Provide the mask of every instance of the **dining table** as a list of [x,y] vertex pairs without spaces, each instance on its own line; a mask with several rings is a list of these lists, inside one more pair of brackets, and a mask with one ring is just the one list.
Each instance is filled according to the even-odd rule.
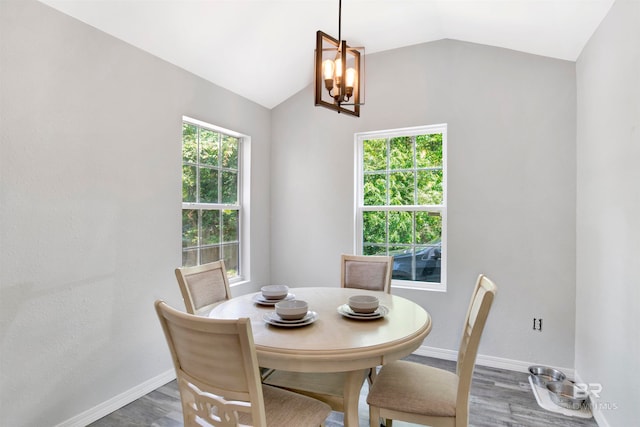
[[[250,318],[258,362],[261,367],[296,372],[342,372],[346,374],[343,391],[344,427],[358,427],[358,402],[361,389],[369,369],[407,356],[418,348],[431,330],[431,318],[428,312],[418,304],[408,299],[387,293],[360,289],[327,286],[323,287],[290,287],[287,298],[307,301],[311,316],[306,322],[281,324],[274,321],[274,304],[264,299],[259,291],[232,298],[218,305],[210,312],[209,317],[230,319],[241,318]],[[376,295],[380,305],[377,316],[354,316],[346,305],[349,297],[354,295]]]

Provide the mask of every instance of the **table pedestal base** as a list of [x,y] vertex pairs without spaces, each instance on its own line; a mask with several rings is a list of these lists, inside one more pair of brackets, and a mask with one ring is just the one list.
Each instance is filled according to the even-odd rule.
[[358,410],[361,389],[369,369],[345,372],[327,373],[312,373],[275,370],[263,380],[263,383],[273,386],[282,388],[312,397],[331,405],[332,410],[344,413],[344,427],[359,427]]

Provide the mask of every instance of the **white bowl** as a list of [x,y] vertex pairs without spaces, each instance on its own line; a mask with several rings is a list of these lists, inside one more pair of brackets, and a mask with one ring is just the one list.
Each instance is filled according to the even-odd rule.
[[349,307],[356,313],[373,313],[378,308],[379,304],[379,300],[377,297],[370,295],[356,295],[349,297],[348,302]]
[[298,300],[284,300],[286,301],[281,301],[275,304],[275,311],[282,319],[287,320],[298,320],[303,318],[307,314],[308,310],[308,304],[306,301]]
[[285,298],[288,294],[289,288],[285,285],[268,285],[261,288],[263,297],[267,299],[273,299],[273,300]]

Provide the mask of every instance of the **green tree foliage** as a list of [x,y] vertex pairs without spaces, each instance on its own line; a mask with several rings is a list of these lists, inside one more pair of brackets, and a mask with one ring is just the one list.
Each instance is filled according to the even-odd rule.
[[[420,210],[395,210],[389,207],[400,206],[428,206],[441,205],[443,201],[443,159],[442,134],[426,134],[424,135],[373,139],[363,141],[363,190],[364,206],[371,208],[363,212],[363,251],[366,255],[385,254],[408,250],[417,250],[422,245],[433,244],[441,239],[442,221],[436,211]],[[375,210],[376,206],[384,209]]]
[[[239,139],[207,128],[184,122],[183,126],[182,143],[183,161],[182,188],[183,202],[189,203],[237,205],[239,201],[238,192],[239,166]],[[198,263],[198,255],[201,264],[224,258],[230,276],[237,274],[239,258],[239,211],[234,209],[221,209],[217,207],[200,209],[183,209],[183,265],[194,265]]]

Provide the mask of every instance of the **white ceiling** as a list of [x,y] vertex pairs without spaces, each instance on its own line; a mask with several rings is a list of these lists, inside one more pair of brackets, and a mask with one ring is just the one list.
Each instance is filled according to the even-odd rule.
[[[321,30],[333,36],[338,37],[338,0],[40,0],[46,4],[212,82],[269,108],[274,107],[312,82],[316,30]],[[425,42],[448,38],[501,47],[575,62],[585,45],[612,5],[614,0],[344,0],[342,6],[342,37],[352,46],[364,46],[367,54]]]

